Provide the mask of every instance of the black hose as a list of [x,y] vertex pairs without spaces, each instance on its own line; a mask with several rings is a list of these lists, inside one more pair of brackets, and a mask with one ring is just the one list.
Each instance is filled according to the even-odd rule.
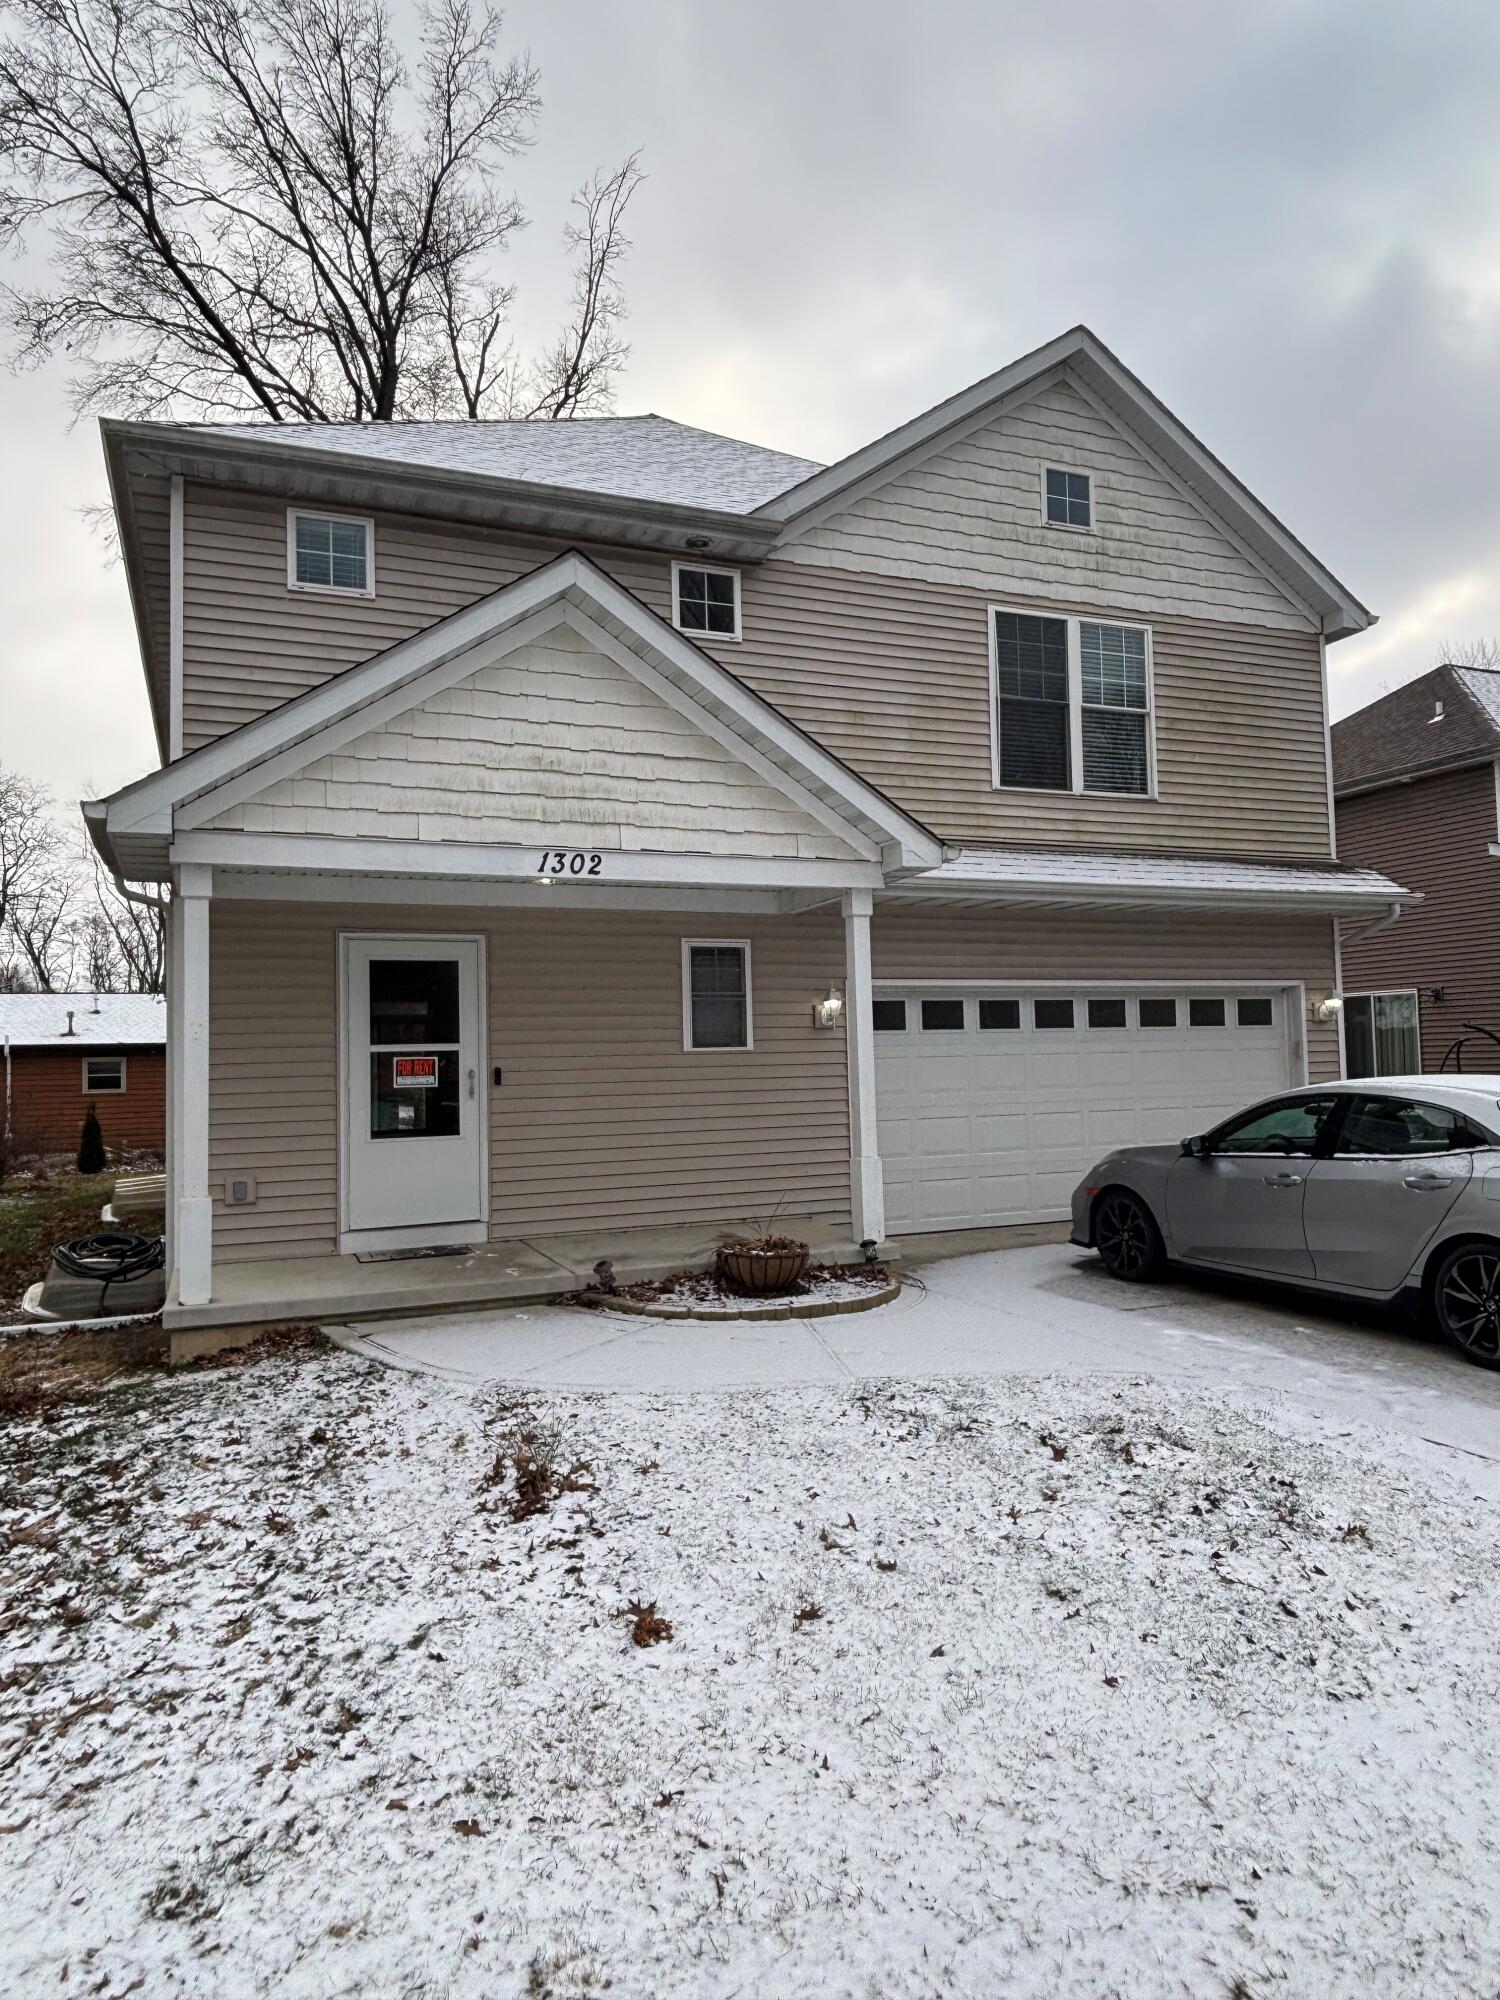
[[54,1263],[68,1276],[100,1283],[99,1309],[102,1314],[110,1284],[143,1277],[165,1265],[165,1244],[161,1238],[150,1238],[136,1233],[105,1231],[80,1238],[59,1246],[53,1252]]

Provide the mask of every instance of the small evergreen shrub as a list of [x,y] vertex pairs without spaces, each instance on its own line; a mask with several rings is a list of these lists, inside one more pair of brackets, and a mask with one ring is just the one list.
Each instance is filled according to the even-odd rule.
[[83,1125],[76,1160],[77,1171],[82,1175],[96,1175],[106,1170],[107,1159],[102,1132],[95,1105],[91,1102]]

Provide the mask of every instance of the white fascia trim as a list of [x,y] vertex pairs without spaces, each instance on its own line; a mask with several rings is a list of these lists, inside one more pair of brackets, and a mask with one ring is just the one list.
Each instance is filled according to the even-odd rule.
[[[1328,892],[1190,888],[1143,885],[1116,885],[1045,882],[990,884],[975,881],[932,884],[916,878],[881,893],[881,900],[969,900],[998,903],[1050,904],[1082,907],[1113,905],[1125,907],[1272,911],[1286,915],[1368,914],[1374,910],[1399,910],[1403,903],[1382,892]],[[1420,900],[1408,894],[1404,902]]]
[[[172,865],[206,864],[229,868],[392,878],[396,894],[401,877],[535,882],[542,870],[543,845],[522,848],[481,843],[445,843],[345,837],[247,833],[222,828],[180,834],[169,851]],[[593,879],[597,885],[619,884],[765,888],[879,888],[883,878],[877,862],[684,854],[639,853],[632,850],[600,848],[609,874]],[[560,900],[568,889],[558,881],[549,892]]]
[[168,761],[175,761],[183,755],[185,591],[184,569],[185,551],[185,513],[184,478],[176,473],[170,480],[169,521],[169,690]]

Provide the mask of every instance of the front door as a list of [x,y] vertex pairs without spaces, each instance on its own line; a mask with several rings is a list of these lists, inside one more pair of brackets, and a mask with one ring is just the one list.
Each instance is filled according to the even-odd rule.
[[469,1237],[485,1217],[480,979],[481,948],[477,939],[381,936],[344,939],[346,1107],[346,1231],[430,1233],[434,1241],[451,1225]]

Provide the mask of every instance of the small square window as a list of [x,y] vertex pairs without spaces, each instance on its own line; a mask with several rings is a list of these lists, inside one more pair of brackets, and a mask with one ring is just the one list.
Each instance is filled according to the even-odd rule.
[[876,1032],[903,1032],[907,1027],[906,1002],[900,999],[875,999],[872,1004],[873,1027]]
[[674,564],[674,619],[679,630],[724,639],[738,639],[740,635],[740,580],[738,571],[701,568]]
[[1070,999],[1036,999],[1033,1004],[1034,1027],[1039,1030],[1071,1030],[1074,1026],[1074,1002]]
[[1142,1029],[1176,1028],[1177,1024],[1177,1003],[1175,998],[1143,998],[1138,1001],[1138,1022]]
[[924,999],[921,1003],[921,1026],[924,1031],[962,1031],[965,1027],[965,1006],[962,999]]
[[1189,1000],[1189,1026],[1196,1028],[1224,1027],[1226,1019],[1225,1002],[1220,998],[1202,998],[1194,997]]
[[1274,1003],[1270,997],[1242,997],[1237,1002],[1237,1023],[1242,1028],[1269,1027],[1274,1026]]
[[1091,1029],[1123,1029],[1127,1027],[1127,1002],[1122,998],[1101,998],[1088,1000],[1088,1024]]
[[981,999],[978,1004],[979,1028],[983,1031],[1017,1031],[1020,1027],[1020,1001],[1015,999]]
[[294,509],[289,511],[289,585],[300,589],[373,596],[372,569],[373,523],[366,518],[341,516],[323,517]]
[[751,1047],[749,945],[736,941],[687,942],[684,947],[684,975],[687,1049],[693,1050],[747,1049]]
[[88,1057],[83,1062],[83,1093],[87,1095],[98,1094],[119,1094],[125,1092],[126,1062],[125,1057]]
[[1047,467],[1045,474],[1045,491],[1046,519],[1049,524],[1083,528],[1091,527],[1091,475]]

